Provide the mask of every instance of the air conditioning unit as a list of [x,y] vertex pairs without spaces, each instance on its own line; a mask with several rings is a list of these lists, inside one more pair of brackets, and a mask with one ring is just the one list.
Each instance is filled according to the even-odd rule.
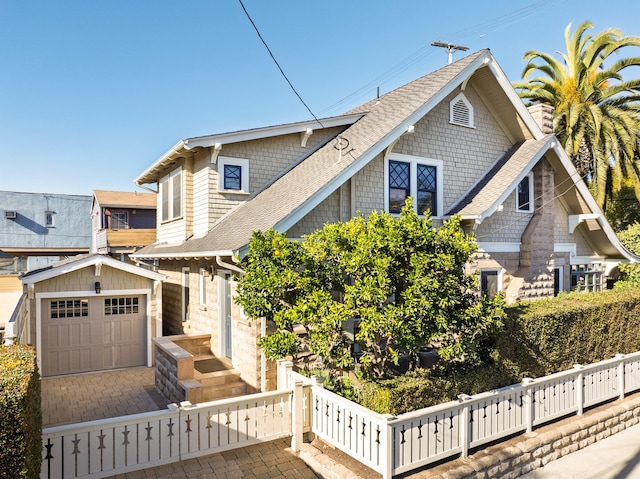
[[15,210],[11,211],[12,210],[6,210],[5,213],[5,218],[8,219],[16,219],[17,217],[17,213]]

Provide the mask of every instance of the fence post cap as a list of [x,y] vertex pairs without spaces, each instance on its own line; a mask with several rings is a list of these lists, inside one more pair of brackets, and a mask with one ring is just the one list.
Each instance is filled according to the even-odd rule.
[[619,353],[614,356],[617,359],[623,359],[627,356],[624,354]]
[[531,384],[535,382],[533,378],[527,377],[526,377],[522,379],[521,384],[526,385]]
[[473,399],[472,397],[466,394],[462,393],[457,396],[459,401],[462,402],[467,401]]
[[189,401],[183,401],[180,403],[180,407],[184,408],[188,408],[193,406],[191,402]]
[[179,408],[178,404],[174,403],[171,403],[167,405],[167,409],[172,412],[174,412],[179,409]]
[[580,364],[576,364],[572,367],[575,369],[580,370],[584,369],[584,366]]

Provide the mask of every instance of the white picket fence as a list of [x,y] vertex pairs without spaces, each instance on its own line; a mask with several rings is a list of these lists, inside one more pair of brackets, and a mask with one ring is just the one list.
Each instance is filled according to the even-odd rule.
[[640,351],[537,379],[525,379],[522,383],[472,396],[461,395],[458,400],[394,417],[378,414],[324,389],[317,378],[308,378],[292,371],[292,362],[278,361],[278,391],[195,405],[172,406],[167,410],[45,429],[43,433],[43,461],[40,479],[101,478],[255,444],[288,436],[292,437],[292,450],[297,451],[306,433],[311,432],[380,474],[385,479],[457,455],[467,456],[470,449],[532,428],[570,414],[582,414],[583,409],[640,390]]
[[[470,449],[520,432],[529,431],[534,427],[571,414],[582,414],[584,408],[618,398],[640,389],[640,352],[584,366],[577,366],[571,370],[536,379],[525,379],[522,383],[472,396],[461,395],[458,400],[394,417],[375,413],[324,389],[295,373],[288,371],[289,387],[295,382],[307,384],[311,389],[310,399],[311,419],[310,430],[324,440],[382,475],[384,479],[413,470],[443,459],[458,455],[466,456]],[[292,366],[282,364],[283,369]]]
[[195,405],[171,406],[166,410],[70,425],[54,427],[43,430],[43,460],[40,479],[97,478],[106,477],[174,462],[190,458],[242,447],[292,435],[292,394],[288,391],[276,391]]

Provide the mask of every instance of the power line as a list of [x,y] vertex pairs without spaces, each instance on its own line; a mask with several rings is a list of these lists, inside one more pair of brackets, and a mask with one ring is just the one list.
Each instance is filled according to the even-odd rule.
[[260,39],[267,50],[273,61],[278,68],[280,72],[292,90],[314,119],[319,123],[322,128],[324,128],[324,126],[320,120],[316,116],[309,107],[304,101],[291,82],[278,62],[275,57],[270,48],[262,36],[255,23],[249,14],[242,0],[238,0],[244,12],[251,23],[257,34]]
[[[588,175],[588,173],[582,176],[576,171],[575,173],[571,174],[564,180],[558,184],[553,186],[555,190],[565,183],[571,180],[571,184],[562,192],[554,196],[542,204],[541,207],[544,207],[554,202],[558,199],[565,195],[574,188],[576,182],[574,179],[577,175],[577,181],[583,181]],[[500,227],[491,229],[491,234],[477,235],[476,239],[484,238],[493,236],[496,231],[501,231],[517,224],[530,221],[531,217],[527,215],[512,221]],[[543,192],[538,196],[534,197],[533,201],[544,198]]]
[[[528,6],[521,8],[514,11],[461,30],[440,37],[454,41],[460,41],[480,34],[487,31],[491,33],[511,24],[522,20],[537,14],[539,10],[546,8],[549,4],[553,4],[565,2],[567,0],[542,0]],[[375,86],[379,86],[388,82],[392,79],[398,76],[425,58],[434,53],[435,49],[429,44],[425,44],[419,49],[372,80],[362,87],[336,102],[318,112],[323,115],[338,109],[338,107],[356,98],[362,97],[365,93]]]

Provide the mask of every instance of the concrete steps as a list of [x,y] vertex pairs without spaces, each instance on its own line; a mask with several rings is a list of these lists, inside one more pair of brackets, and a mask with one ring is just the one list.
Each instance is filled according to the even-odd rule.
[[248,385],[241,380],[239,372],[232,367],[230,360],[218,358],[212,355],[199,355],[194,357],[194,379],[202,384],[202,399],[204,402],[240,396],[244,395],[248,393]]

